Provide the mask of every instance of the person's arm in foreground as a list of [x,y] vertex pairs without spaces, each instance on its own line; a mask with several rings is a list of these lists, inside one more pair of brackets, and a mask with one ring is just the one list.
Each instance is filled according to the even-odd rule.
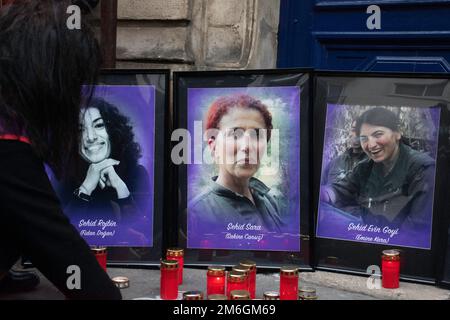
[[[61,210],[59,202],[52,188],[41,161],[27,144],[13,141],[1,142],[0,153],[0,218],[3,227],[12,230],[9,242],[1,245],[6,246],[16,246],[21,253],[28,255],[33,264],[62,292],[70,299],[121,299],[120,291],[114,285],[107,274],[99,265],[86,242],[80,236]],[[67,283],[76,283],[76,281],[67,281],[74,272],[68,272],[70,265],[80,269],[80,289],[69,289]]]

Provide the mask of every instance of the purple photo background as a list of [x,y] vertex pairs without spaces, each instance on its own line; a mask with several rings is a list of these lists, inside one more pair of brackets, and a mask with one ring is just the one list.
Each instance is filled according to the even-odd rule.
[[[145,200],[145,207],[139,212],[141,216],[132,221],[125,222],[117,221],[116,226],[108,226],[107,222],[110,218],[104,218],[104,214],[111,215],[111,212],[89,212],[89,215],[73,217],[69,215],[71,222],[77,229],[89,245],[116,247],[153,247],[153,227],[154,155],[154,144],[155,128],[154,124],[155,112],[155,87],[151,85],[132,86],[118,85],[101,85],[96,87],[94,97],[100,97],[118,108],[120,113],[129,118],[132,126],[135,137],[135,141],[140,145],[142,156],[139,160],[138,164],[144,167],[148,175],[149,198]],[[127,231],[136,227],[138,225],[140,230],[146,230],[138,236]],[[90,225],[80,226],[80,221],[82,220],[96,222]],[[55,188],[58,192],[58,185],[55,181]],[[104,236],[107,232],[109,236]],[[102,219],[104,224],[100,223]]]
[[[369,230],[370,224],[366,225],[361,219],[353,216],[343,211],[323,202],[319,202],[318,216],[316,232],[316,237],[379,244],[391,245],[424,249],[431,249],[431,243],[432,221],[433,220],[432,207],[428,208],[427,214],[429,224],[420,231],[400,227],[398,234],[390,237],[386,226],[372,226],[381,228],[378,231],[373,228]],[[336,157],[336,140],[333,131],[343,129],[336,127],[338,123],[342,123],[342,119],[351,111],[362,109],[366,110],[372,108],[368,106],[355,106],[328,104],[325,129],[322,168],[322,174],[332,159]],[[429,141],[428,150],[428,154],[434,159],[436,159],[440,113],[440,109],[435,107],[424,108],[402,107],[403,112],[420,112],[425,116],[421,119],[427,119],[427,124],[426,128]],[[358,225],[366,228],[358,231]],[[390,107],[391,111],[396,108]],[[321,181],[325,178],[322,176]]]
[[[227,231],[226,226],[212,225],[204,225],[203,228],[194,229],[188,212],[187,239],[189,248],[249,250],[300,251],[300,192],[299,188],[300,172],[299,156],[300,152],[300,87],[244,87],[242,88],[189,88],[188,93],[188,129],[194,139],[194,121],[203,121],[210,104],[220,96],[241,93],[250,95],[260,100],[267,105],[273,117],[273,128],[279,130],[280,142],[280,167],[276,175],[263,175],[261,167],[255,176],[266,184],[270,189],[279,191],[284,197],[286,210],[282,213],[287,223],[282,233],[277,233],[265,231],[252,232],[244,231]],[[188,202],[202,191],[213,175],[217,173],[214,165],[204,164],[190,164],[187,169],[188,177]],[[263,238],[259,241],[249,239],[245,240],[226,239],[225,235],[230,232],[241,235],[248,232],[252,235],[263,234]],[[194,159],[194,151],[195,143],[192,143],[192,159]],[[202,150],[208,145],[203,141]]]

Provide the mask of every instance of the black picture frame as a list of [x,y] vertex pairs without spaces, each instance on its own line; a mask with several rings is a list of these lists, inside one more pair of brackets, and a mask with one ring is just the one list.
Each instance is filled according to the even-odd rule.
[[[442,223],[439,236],[439,244],[440,244],[438,257],[437,264],[437,285],[442,288],[450,289],[450,216],[447,209],[445,216],[442,220]],[[447,181],[449,178],[447,175]]]
[[[276,70],[250,70],[216,71],[174,72],[173,80],[174,84],[173,98],[174,106],[174,128],[188,128],[187,123],[187,93],[189,88],[236,88],[261,87],[300,86],[300,136],[301,140],[300,149],[300,194],[300,235],[301,241],[300,252],[236,250],[206,249],[198,249],[186,248],[186,229],[187,225],[185,212],[187,207],[187,164],[173,165],[173,186],[171,194],[176,197],[176,201],[172,201],[170,225],[178,226],[178,233],[172,232],[171,244],[185,249],[185,266],[201,267],[212,265],[219,265],[230,266],[238,264],[241,259],[250,259],[256,262],[259,268],[274,269],[286,264],[293,264],[299,266],[302,271],[313,271],[311,263],[313,222],[309,207],[310,187],[309,182],[310,162],[308,156],[311,147],[310,142],[311,118],[310,110],[312,82],[311,69],[278,69]],[[172,142],[172,149],[177,142]]]
[[441,254],[442,259],[438,263],[439,268],[438,279],[438,286],[446,289],[450,289],[450,227],[447,227],[447,231],[443,226],[442,235],[442,256]]
[[170,70],[166,69],[102,69],[97,85],[153,85],[155,88],[155,100],[154,128],[146,128],[149,130],[154,130],[154,167],[153,182],[154,186],[153,203],[153,247],[108,247],[108,266],[117,267],[159,267],[161,257],[166,247],[166,222],[164,218],[164,213],[166,209],[168,191],[169,164],[168,166],[169,145],[168,141],[171,124],[171,120],[169,107],[170,93]]
[[[313,119],[315,125],[313,135],[313,190],[312,205],[317,228],[318,209],[324,141],[324,134],[327,104],[344,104],[370,106],[426,106],[427,99],[436,101],[435,105],[440,108],[440,117],[436,163],[435,186],[433,204],[433,217],[431,243],[431,249],[427,250],[387,245],[355,242],[317,237],[316,230],[314,266],[317,270],[339,272],[367,276],[367,268],[372,265],[381,267],[381,254],[382,250],[394,248],[401,250],[401,280],[408,281],[435,284],[442,273],[444,245],[443,232],[447,224],[446,217],[448,210],[448,192],[449,128],[450,119],[448,97],[449,99],[450,78],[448,74],[342,72],[341,72],[321,70],[315,72],[314,87],[314,102]],[[422,97],[406,91],[406,87],[399,89],[395,85],[406,79],[407,83],[419,86],[434,82],[440,83],[442,91],[440,98],[426,94],[432,89],[424,89]],[[361,79],[365,80],[366,88],[352,91],[351,86]],[[411,90],[419,91],[418,87]],[[414,105],[410,101],[415,101]]]

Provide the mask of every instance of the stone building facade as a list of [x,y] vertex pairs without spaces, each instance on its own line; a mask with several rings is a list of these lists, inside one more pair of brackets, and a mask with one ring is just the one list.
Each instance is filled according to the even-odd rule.
[[118,0],[117,59],[117,68],[169,68],[175,71],[196,70],[249,69],[276,68],[278,27],[279,21],[280,0]]

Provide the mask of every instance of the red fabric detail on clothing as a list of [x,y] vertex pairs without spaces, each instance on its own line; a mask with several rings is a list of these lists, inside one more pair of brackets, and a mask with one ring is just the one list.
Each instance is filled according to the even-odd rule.
[[22,136],[11,134],[0,134],[0,140],[13,140],[23,142],[29,144],[31,144],[30,139],[24,136]]

